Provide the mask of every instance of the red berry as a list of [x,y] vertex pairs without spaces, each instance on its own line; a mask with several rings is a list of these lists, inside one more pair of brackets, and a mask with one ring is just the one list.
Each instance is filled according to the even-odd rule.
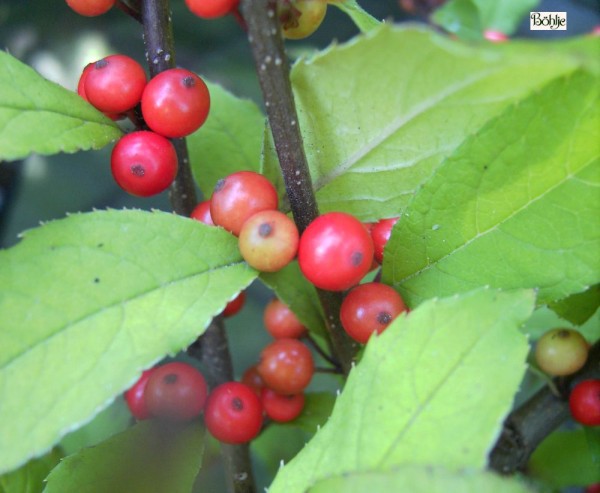
[[400,218],[396,217],[397,218],[383,219],[377,222],[372,228],[370,232],[373,243],[375,260],[381,264],[383,261],[383,256],[384,248],[390,238],[392,229],[398,220]]
[[189,420],[199,416],[203,409],[207,398],[208,388],[203,375],[195,368],[188,364],[181,362],[171,362],[154,369],[147,383],[145,393],[145,399],[148,411],[154,417],[183,421]]
[[128,134],[121,138],[112,151],[111,160],[111,168],[114,179],[121,188],[133,195],[145,197],[152,196],[165,190],[172,182],[177,174],[178,164],[176,152],[170,141],[160,135],[147,131],[139,131]]
[[136,383],[124,393],[124,397],[132,416],[139,420],[145,420],[151,417],[151,415],[148,410],[145,400],[145,389],[149,378],[153,371],[153,369],[149,369],[144,371]]
[[296,339],[302,337],[306,334],[306,329],[293,312],[288,306],[280,300],[275,298],[266,305],[263,317],[264,324],[268,332],[276,339],[283,338],[289,338]]
[[263,272],[274,272],[278,271],[290,263],[297,254],[299,239],[299,233],[294,221],[284,214],[276,210],[265,210],[255,214],[245,221],[239,233],[239,248],[242,256],[251,267]]
[[572,391],[569,398],[569,406],[573,419],[586,426],[600,426],[600,379],[591,379],[582,381],[575,386]]
[[343,291],[359,283],[370,269],[373,257],[373,244],[370,236],[364,225],[354,217],[348,214],[339,212],[331,212],[318,217],[306,229],[300,239],[298,254],[298,260],[300,268],[305,277],[318,288],[334,291]]
[[246,369],[242,376],[241,382],[252,388],[258,396],[260,396],[262,389],[266,386],[262,378],[259,374],[257,370],[257,365],[254,365]]
[[206,200],[199,203],[193,210],[190,217],[208,225],[215,225],[210,214],[210,200]]
[[277,393],[271,389],[263,387],[261,395],[261,402],[266,415],[271,419],[277,422],[288,422],[297,418],[302,412],[305,402],[305,398],[303,393],[292,395],[282,395]]
[[112,8],[116,1],[117,0],[66,0],[66,2],[72,10],[83,16],[87,16],[91,17],[103,14]]
[[207,430],[219,441],[231,444],[240,444],[249,442],[259,434],[262,426],[262,406],[259,398],[253,389],[242,383],[234,382],[227,382],[216,387],[209,395],[204,415],[204,419]]
[[194,73],[184,69],[175,68],[161,72],[149,81],[144,90],[141,99],[141,107],[143,116],[146,123],[153,131],[169,138],[179,138],[187,136],[197,130],[205,121],[208,115],[210,107],[210,96],[208,88],[202,79]]
[[509,40],[509,37],[504,33],[500,31],[492,30],[486,30],[483,32],[483,36],[485,39],[494,43],[500,43],[505,42]]
[[249,171],[241,171],[232,174],[218,181],[211,199],[210,210],[212,218],[215,224],[220,226],[238,236],[245,221],[258,212],[265,210],[277,210],[278,200],[276,189],[267,178],[255,172]]
[[234,11],[237,7],[239,3],[239,0],[185,0],[185,2],[190,11],[199,17],[207,19],[211,19],[224,16]]
[[[94,64],[90,63],[83,69],[82,73],[78,82],[77,92],[85,101],[89,102],[89,101],[85,92],[85,82],[90,71],[94,69]],[[117,120],[121,118],[121,115],[114,113],[106,113],[106,116],[114,120]]]
[[233,300],[228,303],[222,313],[223,317],[228,317],[232,316],[236,314],[241,310],[245,303],[246,297],[245,292],[241,291]]
[[262,350],[257,369],[259,374],[263,379],[266,386],[282,394],[297,394],[302,392],[309,384],[314,373],[314,364],[311,352],[303,343],[295,339],[277,339]]
[[407,309],[400,295],[391,287],[381,283],[373,282],[359,285],[351,290],[343,300],[340,312],[340,319],[343,327],[354,340],[364,344],[374,332],[380,333],[401,313]]
[[144,70],[138,62],[124,55],[110,55],[94,63],[85,78],[84,85],[84,90],[89,102],[99,110],[106,113],[122,113],[128,111],[140,102],[146,82],[146,76]]
[[587,486],[584,492],[585,493],[600,493],[600,483],[597,483]]

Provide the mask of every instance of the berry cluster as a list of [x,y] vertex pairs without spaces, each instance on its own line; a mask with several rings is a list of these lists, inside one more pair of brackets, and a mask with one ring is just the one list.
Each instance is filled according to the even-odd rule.
[[[551,329],[543,334],[537,342],[534,355],[538,367],[550,376],[562,377],[572,375],[582,369],[588,360],[589,350],[589,344],[580,332],[573,329],[563,328]],[[600,426],[600,380],[592,379],[577,383],[573,388],[569,397],[569,405],[573,419],[586,426]]]
[[[118,119],[125,115],[132,116],[139,129],[126,135],[115,145],[111,157],[111,168],[114,179],[120,187],[133,195],[147,197],[160,193],[170,186],[178,171],[178,161],[175,149],[169,139],[185,137],[198,129],[206,120],[210,106],[210,96],[207,86],[201,78],[188,70],[177,68],[167,70],[148,81],[145,72],[138,62],[124,55],[110,55],[85,67],[79,80],[78,91],[80,96],[111,118]],[[143,122],[137,117],[136,110],[142,113]]]

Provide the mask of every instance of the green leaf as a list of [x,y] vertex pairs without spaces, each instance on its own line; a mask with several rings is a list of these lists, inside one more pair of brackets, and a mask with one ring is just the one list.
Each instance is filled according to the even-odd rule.
[[474,470],[467,470],[453,471],[436,466],[428,466],[410,465],[383,472],[367,472],[346,474],[321,481],[307,491],[310,493],[360,493],[383,492],[438,493],[532,493],[519,479],[502,477],[490,472]]
[[567,298],[558,301],[548,306],[561,317],[571,322],[576,325],[583,325],[587,320],[593,316],[600,306],[600,284],[596,284],[585,291],[572,295]]
[[[303,58],[293,67],[291,76],[306,153],[321,212],[345,211],[367,221],[399,216],[413,195],[439,165],[488,121],[501,113],[509,106],[526,98],[555,78],[565,75],[590,62],[593,56],[582,55],[595,41],[590,39],[578,43],[576,52],[559,43],[542,48],[540,43],[519,43],[514,46],[468,46],[422,28],[406,28],[384,25],[343,45],[335,45],[312,58]],[[277,178],[277,159],[272,147],[265,145],[265,170],[271,178]]]
[[301,415],[296,419],[284,425],[289,426],[297,427],[302,429],[311,435],[315,433],[319,427],[323,426],[330,417],[335,401],[335,396],[329,392],[321,392],[315,393],[311,392],[305,394],[305,405]]
[[450,0],[432,14],[432,20],[437,24],[450,32],[452,32],[465,39],[481,39],[483,30],[494,30],[509,35],[514,33],[525,16],[537,6],[540,0]]
[[98,149],[120,137],[122,132],[115,123],[94,108],[75,93],[45,79],[32,69],[4,51],[0,51],[0,160],[14,160],[23,158],[32,153],[48,155],[63,152],[74,152],[79,150]]
[[240,170],[248,170],[261,172],[261,155],[265,118],[255,104],[251,101],[237,98],[217,84],[208,83],[211,99],[211,108],[207,120],[199,130],[191,135],[187,139],[190,156],[190,162],[195,179],[207,200],[211,196],[216,182],[227,175]]
[[590,448],[583,429],[573,431],[556,431],[547,437],[534,452],[528,464],[528,473],[533,477],[543,481],[555,488],[564,488],[570,486],[585,486],[600,481],[600,467],[594,465]]
[[9,473],[0,476],[0,493],[41,493],[45,486],[44,482],[49,473],[59,462],[63,456],[62,450],[56,448],[47,454],[39,458],[33,459],[18,469]]
[[397,287],[411,305],[433,296],[444,296],[486,285],[504,289],[535,288],[539,290],[538,303],[546,303],[579,292],[600,281],[600,202],[597,190],[600,180],[600,145],[594,137],[600,127],[600,113],[597,103],[600,86],[599,79],[583,72],[557,80],[486,125],[463,144],[436,172],[417,194],[393,230],[385,251],[382,280]]
[[44,452],[68,432],[86,423],[136,380],[141,371],[166,355],[184,349],[203,332],[213,316],[221,311],[229,300],[257,276],[242,260],[234,237],[220,228],[207,226],[197,221],[162,212],[108,211],[74,215],[28,232],[17,246],[0,253],[0,433],[3,443],[0,453],[0,471],[16,468],[29,458]]
[[527,291],[506,293],[486,289],[442,300],[429,300],[406,316],[399,316],[381,336],[370,339],[360,363],[353,369],[328,421],[291,463],[281,469],[269,491],[291,493],[302,492],[317,481],[331,476],[358,471],[382,471],[404,464],[435,464],[452,468],[470,467],[483,469],[487,461],[487,453],[494,442],[523,376],[528,346],[526,339],[517,329],[530,315],[534,304],[533,292]]
[[61,448],[65,451],[65,455],[71,455],[86,447],[95,445],[124,430],[130,426],[132,419],[131,413],[128,408],[123,398],[117,398],[110,406],[98,414],[88,423],[65,436],[60,443]]
[[322,307],[315,287],[304,277],[299,268],[297,261],[293,261],[285,267],[279,271],[274,273],[261,273],[260,278],[264,283],[274,291],[278,298],[288,305],[297,316],[304,326],[308,328],[310,332],[320,337],[326,338],[326,322]]
[[432,14],[431,18],[433,22],[443,28],[447,31],[455,34],[459,37],[466,40],[479,40],[483,39],[482,33],[483,31],[482,20],[480,17],[480,13],[476,5],[474,0],[452,0],[445,3]]
[[102,493],[113,492],[144,493],[155,492],[190,493],[202,459],[204,431],[200,423],[196,421],[186,424],[174,424],[164,423],[158,420],[143,421],[97,446],[86,449],[65,459],[51,473],[44,493]]
[[342,1],[334,1],[330,4],[337,7],[348,15],[360,30],[363,33],[367,32],[379,26],[380,22],[368,13],[360,6],[356,0],[344,0]]

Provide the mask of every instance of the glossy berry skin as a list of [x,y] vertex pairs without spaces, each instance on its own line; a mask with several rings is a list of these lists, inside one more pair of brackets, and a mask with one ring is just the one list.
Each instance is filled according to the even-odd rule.
[[111,168],[113,176],[118,185],[130,194],[143,197],[153,196],[167,189],[177,174],[178,164],[176,152],[170,141],[160,135],[147,131],[138,131],[126,135],[119,140],[113,149],[111,157]]
[[136,383],[124,393],[124,398],[133,417],[139,420],[144,420],[149,419],[151,415],[148,410],[145,400],[145,389],[149,378],[153,371],[153,369],[149,369],[144,371]]
[[66,2],[72,10],[81,15],[91,17],[100,15],[105,13],[112,8],[116,1],[117,0],[66,0]]
[[210,96],[208,88],[202,79],[194,73],[184,69],[174,68],[160,73],[150,80],[144,89],[141,99],[141,107],[143,116],[146,123],[154,132],[169,138],[179,138],[187,136],[197,130],[206,120],[210,107]]
[[230,317],[238,313],[243,307],[245,303],[246,297],[245,292],[241,291],[233,300],[228,303],[222,313],[223,317]]
[[262,426],[263,417],[262,406],[259,398],[253,389],[242,383],[236,382],[227,382],[213,389],[208,398],[204,415],[204,419],[207,430],[219,441],[230,444],[240,444],[249,442],[259,434]]
[[278,13],[282,28],[283,36],[288,39],[302,39],[307,37],[316,31],[321,24],[325,16],[327,8],[327,2],[322,0],[283,0],[279,2]]
[[600,379],[592,379],[582,381],[575,386],[572,391],[569,398],[569,405],[572,417],[576,421],[586,426],[600,426]]
[[535,360],[541,370],[550,375],[555,376],[566,376],[574,373],[584,366],[588,357],[589,347],[587,341],[577,330],[560,328],[548,331],[538,340],[535,351]]
[[268,210],[258,212],[245,221],[239,233],[239,248],[242,256],[250,266],[262,272],[274,272],[278,271],[290,263],[295,257],[298,249],[299,233],[294,221],[284,214],[276,210]]
[[190,11],[200,18],[210,19],[222,17],[234,11],[238,6],[240,0],[185,0],[185,2]]
[[214,226],[214,223],[210,214],[210,200],[206,200],[199,203],[193,210],[190,215],[190,217],[208,225]]
[[110,55],[94,63],[85,79],[84,88],[88,101],[99,110],[106,113],[123,113],[131,109],[140,102],[147,80],[144,70],[138,62],[124,55]]
[[340,311],[340,319],[343,327],[350,337],[364,345],[374,332],[380,333],[401,313],[408,310],[399,294],[391,287],[381,283],[373,282],[359,285],[351,290],[343,300]]
[[314,373],[314,363],[312,355],[307,346],[295,339],[277,339],[263,349],[256,369],[264,381],[266,386],[281,394],[288,395],[301,393],[309,384]]
[[292,395],[281,395],[268,388],[263,388],[261,395],[261,400],[264,411],[267,416],[274,421],[279,422],[288,422],[297,418],[302,412],[305,402],[305,397],[303,393]]
[[222,227],[238,236],[245,221],[258,212],[265,210],[276,210],[278,205],[278,196],[275,188],[268,179],[257,173],[250,171],[241,171],[232,174],[217,182],[211,199],[210,210],[212,218],[215,224]]
[[262,389],[266,386],[262,378],[259,374],[257,370],[257,365],[253,365],[246,369],[241,378],[241,382],[253,389],[258,396],[260,397]]
[[208,393],[208,388],[204,377],[197,369],[190,365],[182,362],[171,362],[154,369],[146,385],[145,396],[146,405],[151,416],[177,421],[187,421],[199,416],[205,405]]
[[392,229],[398,220],[400,218],[396,217],[396,218],[383,219],[374,224],[370,232],[373,243],[375,260],[380,264],[383,262],[383,256],[384,248],[390,238]]
[[264,325],[271,336],[277,339],[282,338],[290,338],[295,339],[303,337],[306,333],[306,329],[291,309],[279,299],[275,298],[266,305],[263,317]]
[[369,272],[373,257],[373,244],[370,236],[364,225],[354,217],[348,214],[339,212],[331,212],[320,216],[311,223],[303,233],[300,239],[298,254],[298,260],[301,271],[310,282],[319,288],[332,291],[343,291],[359,283],[362,278]]

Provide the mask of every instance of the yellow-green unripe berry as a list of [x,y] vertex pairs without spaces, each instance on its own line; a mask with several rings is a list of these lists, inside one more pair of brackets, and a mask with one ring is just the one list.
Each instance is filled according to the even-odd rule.
[[535,361],[542,370],[548,374],[554,376],[565,376],[575,373],[585,365],[588,356],[589,346],[584,337],[577,330],[562,328],[549,330],[539,339],[535,351]]

